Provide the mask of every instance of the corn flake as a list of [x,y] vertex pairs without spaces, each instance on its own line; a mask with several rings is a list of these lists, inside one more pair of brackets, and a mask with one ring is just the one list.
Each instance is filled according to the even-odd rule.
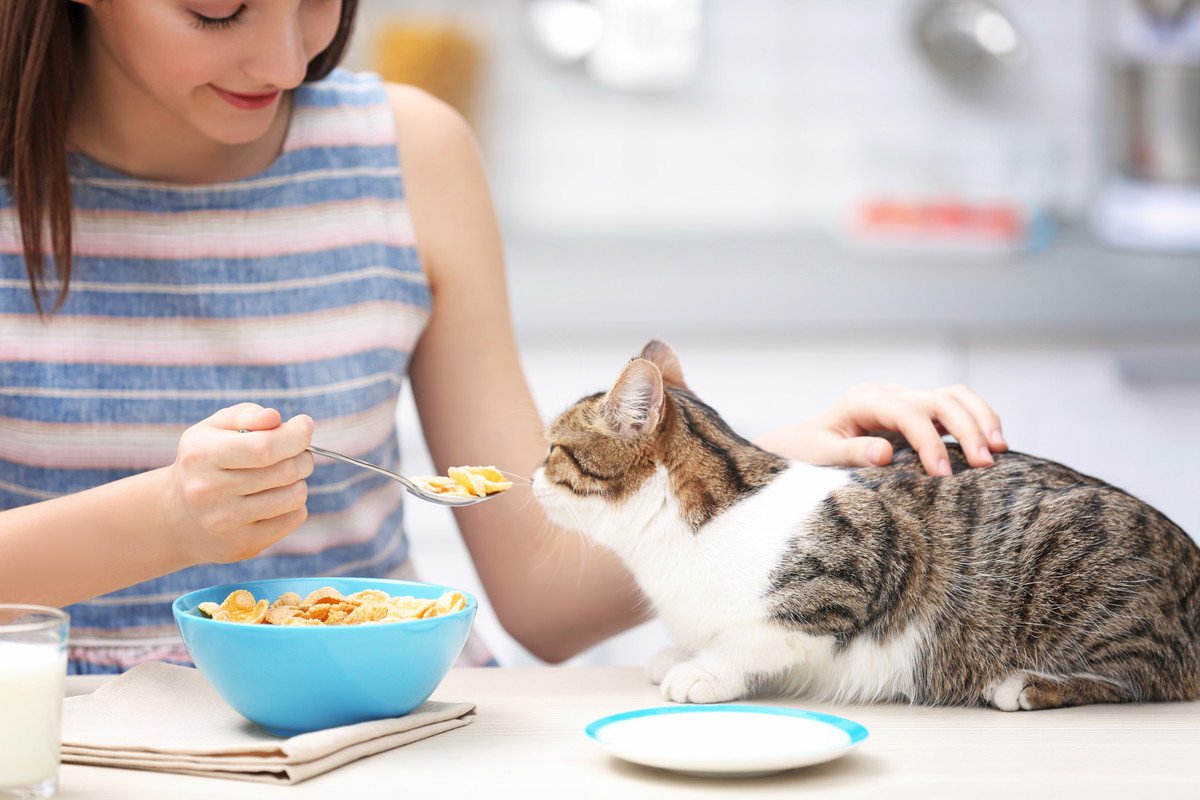
[[298,606],[303,602],[302,598],[296,593],[292,592],[285,592],[271,604],[272,608],[283,606]]
[[239,589],[230,593],[222,603],[214,608],[215,604],[209,603],[201,605],[201,610],[216,620],[253,624],[261,622],[266,616],[268,609],[268,600],[256,601],[252,594],[246,590]]
[[337,590],[330,587],[323,587],[309,594],[299,605],[334,604],[346,601],[346,598]]
[[511,488],[512,482],[505,479],[502,473],[493,466],[465,466],[448,468],[447,476],[423,476],[412,479],[420,486],[428,491],[448,496],[465,497],[475,496],[482,497],[501,492]]

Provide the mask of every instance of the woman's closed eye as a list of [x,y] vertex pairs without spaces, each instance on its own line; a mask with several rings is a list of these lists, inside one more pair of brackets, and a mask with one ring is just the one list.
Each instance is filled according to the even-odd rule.
[[204,29],[220,29],[229,28],[240,20],[246,10],[246,4],[241,4],[229,15],[222,17],[212,17],[201,14],[195,11],[191,12],[194,18],[196,27]]

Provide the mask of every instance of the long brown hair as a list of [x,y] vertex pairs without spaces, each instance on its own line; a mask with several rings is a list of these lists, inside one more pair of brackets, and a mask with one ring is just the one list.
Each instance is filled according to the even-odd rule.
[[[86,7],[66,0],[1,0],[0,5],[0,180],[5,181],[18,213],[26,269],[35,307],[43,314],[40,287],[46,283],[46,238],[53,256],[53,269],[59,288],[53,310],[60,308],[65,300],[70,281],[72,263],[72,201],[66,149],[68,117],[72,95],[75,57],[85,22]],[[340,23],[331,45],[310,61],[305,80],[310,82],[324,77],[342,60],[351,34],[359,0],[342,0]]]

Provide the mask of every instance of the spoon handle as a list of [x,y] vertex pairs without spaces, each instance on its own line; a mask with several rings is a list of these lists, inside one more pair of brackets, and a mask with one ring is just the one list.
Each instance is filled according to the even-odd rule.
[[349,456],[314,446],[308,446],[308,451],[314,454],[324,456],[370,470],[388,477],[402,484],[411,492],[423,497],[423,492],[416,484],[406,477],[374,464]]

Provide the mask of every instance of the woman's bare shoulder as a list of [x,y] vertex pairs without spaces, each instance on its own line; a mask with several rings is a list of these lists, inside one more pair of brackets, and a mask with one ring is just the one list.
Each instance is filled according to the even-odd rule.
[[[480,271],[493,264],[498,275],[501,263],[498,235],[481,155],[471,127],[461,114],[445,102],[418,88],[388,83],[386,87],[395,116],[396,140],[407,205],[413,220],[418,245],[427,274],[436,292],[455,279],[469,277],[478,280]],[[481,252],[469,252],[472,248],[481,248]]]
[[420,161],[425,157],[439,154],[443,157],[454,154],[453,150],[457,147],[473,154],[475,148],[474,137],[469,125],[460,113],[448,104],[422,89],[407,85],[390,83],[385,85],[394,116],[397,144],[403,157],[409,162]]

